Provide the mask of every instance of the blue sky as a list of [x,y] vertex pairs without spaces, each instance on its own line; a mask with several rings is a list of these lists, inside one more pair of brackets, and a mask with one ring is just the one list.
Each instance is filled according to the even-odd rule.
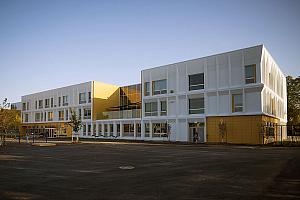
[[171,0],[157,1],[124,1],[110,1],[42,0],[0,0],[0,98],[8,97],[10,102],[19,101],[22,95],[91,80],[95,80],[118,85],[134,84],[140,82],[140,70],[147,68],[205,56],[259,44],[264,44],[281,67],[284,73],[294,76],[300,76],[300,0],[279,0],[265,1],[261,0],[219,1],[194,1],[190,0],[180,1]]

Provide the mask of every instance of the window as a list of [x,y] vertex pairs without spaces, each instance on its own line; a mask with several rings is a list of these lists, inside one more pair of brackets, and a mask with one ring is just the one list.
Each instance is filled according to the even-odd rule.
[[39,113],[35,113],[35,122],[39,122],[41,119],[41,114]]
[[232,112],[242,112],[243,110],[243,95],[241,94],[233,94],[232,97]]
[[27,104],[27,110],[30,110],[29,103],[28,101]]
[[70,111],[66,110],[66,115],[65,113],[66,120],[69,120],[69,112]]
[[84,109],[84,119],[90,119],[91,117],[91,109]]
[[102,131],[102,124],[98,124],[98,133],[101,133]]
[[83,128],[83,136],[87,135],[86,134],[86,125],[84,123]]
[[110,124],[110,133],[113,133],[113,124]]
[[91,92],[88,92],[88,103],[91,103]]
[[60,108],[61,104],[61,97],[59,97],[58,100],[58,105]]
[[78,111],[79,115],[78,113],[79,117],[79,119],[81,119],[82,113],[81,114],[81,109],[79,107]]
[[204,89],[204,73],[199,73],[197,74],[189,75],[189,91],[196,90]]
[[88,125],[88,134],[90,137],[91,133],[91,125]]
[[167,86],[166,79],[161,80],[153,81],[153,95],[166,94],[167,92]]
[[51,108],[52,108],[54,103],[54,99],[52,97],[51,99]]
[[40,121],[43,121],[43,113],[41,113],[41,117]]
[[104,124],[104,132],[108,132],[108,124]]
[[168,124],[166,123],[153,123],[152,126],[153,133],[153,137],[160,137],[164,134],[167,134],[167,130]]
[[50,99],[45,99],[45,108],[49,108],[50,106]]
[[145,82],[144,85],[144,96],[149,96],[150,94],[150,83],[149,82]]
[[160,115],[162,116],[166,116],[167,114],[167,105],[166,101],[162,101],[160,102],[161,104],[161,110]]
[[157,102],[148,102],[150,103],[145,103],[145,116],[157,116],[158,112],[157,111],[158,107],[157,109]]
[[38,103],[39,102],[35,101],[35,109],[38,109]]
[[256,66],[255,64],[253,65],[249,65],[245,66],[245,83],[248,84],[252,83],[256,83]]
[[38,107],[39,109],[43,108],[43,100],[39,100],[38,103]]
[[22,110],[25,111],[26,109],[26,103],[22,103]]
[[27,114],[25,114],[25,122],[26,122],[30,121],[27,119],[29,119],[29,115]]
[[205,111],[204,102],[204,98],[196,98],[194,99],[189,99],[189,114],[203,114]]
[[53,121],[53,116],[54,118],[53,112],[48,112],[48,121]]
[[68,106],[68,96],[63,96],[63,106]]
[[83,104],[86,103],[86,94],[84,93],[79,93],[79,104]]
[[150,124],[148,123],[143,124],[145,125],[145,137],[150,137]]
[[59,120],[64,120],[64,111],[62,110],[60,111],[59,112]]

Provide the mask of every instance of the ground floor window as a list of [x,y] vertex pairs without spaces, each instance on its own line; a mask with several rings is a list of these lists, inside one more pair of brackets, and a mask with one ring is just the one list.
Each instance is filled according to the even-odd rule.
[[166,123],[153,123],[152,125],[153,137],[161,137],[167,134],[168,133],[167,128],[168,128],[168,124]]
[[148,123],[146,123],[144,124],[145,128],[145,137],[150,137],[150,124]]
[[130,137],[134,136],[134,124],[123,124],[123,136],[126,137]]

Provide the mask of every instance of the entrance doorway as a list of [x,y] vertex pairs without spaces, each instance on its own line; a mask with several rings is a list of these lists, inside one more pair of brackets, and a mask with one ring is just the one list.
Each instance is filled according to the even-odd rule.
[[204,137],[204,123],[194,122],[196,123],[189,123],[189,142],[196,143],[203,143],[205,142]]

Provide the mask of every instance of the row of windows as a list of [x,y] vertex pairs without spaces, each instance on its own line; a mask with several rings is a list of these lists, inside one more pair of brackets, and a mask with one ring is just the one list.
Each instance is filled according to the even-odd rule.
[[[152,126],[152,136],[155,137],[162,137],[170,131],[169,125],[166,123],[153,123]],[[98,124],[98,135],[104,136],[113,136],[114,130],[115,130],[113,124]],[[88,125],[84,124],[82,130],[84,136],[88,135],[89,136],[95,136],[96,134],[96,124],[93,125],[93,131],[92,129],[92,125],[88,123]],[[122,124],[123,132],[122,130],[123,134],[124,137],[129,136],[134,136],[134,124]],[[149,122],[144,124],[145,130],[145,137],[150,137],[150,126]],[[141,124],[137,123],[139,124],[136,124],[136,136],[139,137],[141,136]],[[121,129],[121,125],[120,124],[116,124],[116,130],[117,136],[120,136]]]
[[[52,111],[48,111],[50,112],[41,112],[35,113],[34,118],[35,122],[48,121],[53,121],[54,116],[54,112]],[[66,120],[64,119],[69,120],[71,116],[70,117],[70,113],[68,109],[64,110],[59,110],[58,113],[58,120],[61,121]],[[91,109],[87,108],[83,109],[83,119],[91,119]],[[23,121],[28,123],[29,117],[28,113],[27,113],[23,115]],[[79,109],[78,111],[80,119],[82,115],[82,113],[81,115],[82,109]]]
[[[54,98],[47,98],[47,99],[35,101],[35,109],[52,108],[57,106],[55,105],[54,104]],[[68,106],[69,104],[69,99],[67,95],[60,97],[58,97],[58,107],[64,106]],[[79,93],[79,104],[83,104],[87,102],[86,99],[86,93]],[[30,102],[26,102],[22,104],[22,109],[23,111],[28,110],[30,110],[29,103]],[[88,92],[88,103],[92,102],[91,101],[91,92]]]
[[[204,99],[203,97],[201,98],[193,98],[189,99],[189,106],[188,104],[189,110],[189,114],[204,114],[205,112],[205,106]],[[241,94],[233,94],[232,97],[232,112],[243,112],[243,95]],[[150,116],[158,116],[158,109],[157,102],[148,102],[150,103],[145,103],[145,117]],[[167,115],[167,105],[166,101],[162,101],[160,102],[161,104],[160,115],[162,116]]]
[[[196,74],[188,75],[189,85],[188,84],[189,91],[198,90],[204,89],[204,73],[198,73]],[[152,95],[166,94],[167,92],[167,79],[164,79],[160,80],[152,81]],[[254,63],[253,65],[249,65],[245,66],[245,84],[257,83],[256,82],[256,66]],[[150,96],[150,82],[145,82],[144,85],[144,96]]]

